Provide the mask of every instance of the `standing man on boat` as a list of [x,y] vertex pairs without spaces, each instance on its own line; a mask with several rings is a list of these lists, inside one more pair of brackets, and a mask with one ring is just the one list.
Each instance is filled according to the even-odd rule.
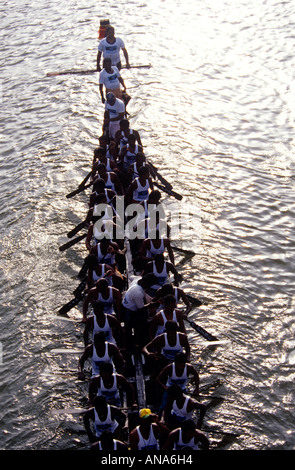
[[122,98],[121,84],[125,93],[126,89],[125,83],[117,67],[111,63],[111,58],[105,58],[103,62],[103,68],[99,75],[99,89],[101,97],[102,103],[105,103],[104,93],[103,92],[105,87],[105,93],[112,92],[117,98]]
[[134,329],[134,338],[135,344],[145,345],[148,340],[148,312],[145,306],[146,301],[145,292],[155,282],[156,278],[153,274],[149,274],[139,279],[135,279],[131,284],[125,294],[122,304],[122,311],[126,335],[126,344],[130,346],[132,343],[132,329]]
[[128,53],[126,49],[124,41],[122,39],[115,36],[115,30],[113,26],[109,25],[106,29],[106,37],[100,41],[98,48],[97,61],[97,71],[101,72],[100,62],[102,54],[104,58],[111,58],[111,63],[115,66],[120,70],[122,67],[120,57],[120,51],[122,50],[125,58],[126,64],[126,68],[129,69],[130,67]]
[[105,110],[104,123],[104,132],[107,132],[109,140],[114,140],[116,132],[120,129],[120,122],[125,116],[125,106],[124,102],[115,96],[113,92],[108,92],[106,96]]

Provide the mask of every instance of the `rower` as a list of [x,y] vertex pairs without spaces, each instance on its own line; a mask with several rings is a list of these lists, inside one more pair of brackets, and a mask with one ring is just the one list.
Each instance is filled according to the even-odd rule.
[[85,375],[83,369],[86,360],[91,358],[92,368],[92,377],[99,375],[100,371],[100,365],[104,362],[110,362],[114,365],[117,372],[122,373],[125,367],[125,361],[121,353],[116,345],[110,343],[105,340],[105,333],[101,331],[101,332],[95,334],[94,337],[93,343],[86,346],[84,351],[82,355],[79,360],[78,367],[78,379],[85,380]]
[[110,343],[117,345],[118,342],[121,348],[125,346],[125,333],[120,323],[114,315],[109,315],[104,312],[104,306],[101,302],[96,302],[93,308],[93,315],[88,317],[85,323],[85,327],[83,335],[85,347],[89,344],[89,333],[92,332],[92,342],[95,334],[103,331],[105,335],[105,340]]
[[194,366],[186,361],[186,356],[183,352],[179,352],[175,354],[174,361],[163,368],[156,380],[165,391],[172,385],[176,385],[180,386],[183,391],[187,393],[187,386],[189,382],[189,377],[193,375],[194,385],[194,389],[191,393],[197,396],[199,395],[199,384],[200,382],[198,373]]
[[100,366],[100,374],[92,378],[90,383],[89,390],[89,398],[90,404],[93,404],[96,396],[104,396],[108,404],[115,405],[113,406],[121,407],[122,405],[120,393],[121,390],[126,392],[127,398],[130,403],[131,408],[136,408],[135,393],[133,387],[126,379],[123,375],[114,372],[113,367],[111,363],[102,363]]
[[123,273],[125,269],[125,261],[124,250],[120,250],[117,243],[108,238],[103,238],[97,243],[91,247],[89,254],[97,257],[99,263],[105,263],[111,265],[114,269],[117,265],[120,272]]
[[163,254],[167,251],[169,256],[170,262],[174,265],[175,261],[173,251],[170,242],[169,238],[165,237],[160,237],[159,230],[156,230],[156,237],[154,238],[149,237],[144,240],[141,247],[140,256],[141,260],[146,264],[147,262],[152,261],[157,254]]
[[102,278],[106,278],[109,284],[109,285],[113,285],[112,275],[113,277],[115,274],[115,272],[111,266],[107,264],[103,263],[99,263],[97,258],[93,255],[88,255],[85,259],[85,264],[88,268],[88,272],[86,282],[85,292],[88,292],[93,286],[98,279]]
[[112,92],[108,92],[106,96],[105,110],[104,121],[104,131],[108,136],[109,140],[114,140],[116,132],[120,129],[120,122],[125,116],[126,111],[124,102],[120,99],[115,97],[115,96]]
[[[140,207],[137,209],[138,213],[134,225],[133,230],[136,234],[139,241],[140,240],[138,251],[139,255],[141,248],[142,244],[145,239],[150,238],[154,240],[158,238],[169,238],[170,231],[170,227],[167,223],[163,209],[161,204],[157,204],[157,206],[153,208],[152,204],[142,204],[147,201],[143,201],[143,203],[138,205]],[[148,212],[148,216],[144,218],[147,210]]]
[[135,271],[142,271],[143,267],[141,260],[139,256],[143,240],[147,238],[156,238],[155,234],[158,232],[159,236],[168,238],[169,228],[165,220],[165,214],[162,205],[160,201],[161,195],[158,190],[152,190],[149,194],[148,199],[136,204],[135,210],[136,216],[134,219],[134,213],[129,213],[127,217],[128,223],[128,229],[131,235],[130,240],[130,245],[132,252]]
[[107,157],[105,149],[99,147],[94,150],[94,157],[92,171],[93,176],[94,176],[97,170],[97,166],[100,164],[104,164],[106,167],[107,172],[117,172],[118,168],[116,162],[111,157]]
[[97,301],[104,304],[104,312],[108,314],[115,314],[120,322],[121,314],[121,309],[122,297],[121,293],[118,289],[114,287],[109,285],[106,279],[102,278],[95,282],[95,286],[90,289],[86,296],[84,300],[83,307],[83,316],[82,321],[85,322],[87,318],[87,313],[89,304],[92,304],[93,307]]
[[[113,437],[119,437],[126,420],[126,415],[119,408],[112,405],[107,404],[105,397],[101,396],[97,396],[94,401],[94,407],[86,411],[83,416],[84,425],[90,442],[93,443],[98,441],[103,432],[107,430],[111,432]],[[91,431],[90,421],[94,421],[95,434]]]
[[85,242],[86,247],[89,253],[93,245],[91,243],[98,244],[102,239],[106,239],[113,240],[114,236],[115,223],[111,220],[104,220],[100,217],[92,217],[91,223],[89,225],[87,234]]
[[123,253],[125,248],[124,245],[124,238],[122,237],[122,233],[123,229],[121,223],[117,223],[116,217],[112,220],[102,220],[100,216],[96,218],[93,218],[88,228],[85,244],[88,251],[90,252],[95,245],[101,242],[105,239],[109,240],[114,243],[116,243],[121,252]]
[[166,325],[167,321],[171,321],[175,322],[178,326],[178,330],[185,334],[186,334],[185,326],[183,320],[182,313],[176,309],[176,301],[174,296],[170,294],[163,298],[163,306],[164,308],[154,315],[151,321],[150,328],[150,335],[151,339],[162,334],[166,331]]
[[107,196],[104,190],[95,196],[95,198],[93,201],[93,206],[90,206],[85,220],[89,228],[91,222],[99,226],[103,224],[104,221],[111,221],[121,223],[121,218],[117,214],[112,203],[113,199],[109,204],[107,201]]
[[139,415],[140,421],[139,425],[132,430],[130,434],[130,447],[131,451],[143,450],[145,451],[156,450],[160,450],[160,438],[164,439],[168,436],[169,430],[164,424],[160,422],[158,416],[151,412],[150,408],[145,408],[140,410]]
[[182,422],[180,427],[177,428],[170,432],[162,448],[162,451],[181,450],[209,450],[209,441],[206,435],[201,431],[197,428],[195,422],[190,419]]
[[130,135],[135,135],[135,140],[142,149],[143,147],[139,133],[135,130],[131,128],[130,129],[130,124],[128,120],[126,119],[122,119],[119,125],[119,129],[116,133],[114,141],[115,146],[117,150],[118,155],[124,146],[125,147],[128,143]]
[[150,191],[150,192],[147,200],[140,202],[140,205],[142,205],[144,209],[144,218],[146,219],[150,217],[152,212],[158,213],[160,217],[160,218],[164,218],[165,216],[164,210],[161,201],[160,203],[161,195],[161,194],[159,190],[154,189]]
[[165,260],[163,254],[157,254],[152,261],[148,262],[144,270],[143,269],[143,274],[147,274],[147,273],[151,272],[157,276],[157,283],[151,287],[151,295],[152,295],[167,282],[169,274],[172,273],[174,276],[174,285],[178,286],[180,278],[179,274],[175,267],[172,263]]
[[167,399],[168,395],[167,391],[170,386],[175,385],[180,386],[184,393],[188,393],[187,387],[189,380],[190,376],[193,376],[194,383],[195,387],[192,393],[197,396],[199,395],[199,375],[197,371],[192,364],[188,363],[186,359],[186,355],[182,352],[175,353],[174,362],[168,364],[164,367],[156,378],[157,383],[158,383],[163,391],[162,396],[162,401],[158,413],[160,417],[167,403]]
[[152,180],[150,176],[149,168],[146,166],[144,166],[139,169],[139,176],[133,180],[126,192],[127,203],[139,203],[148,199],[149,193],[153,188],[153,184]]
[[177,323],[170,321],[166,321],[166,331],[160,335],[151,340],[142,350],[142,351],[153,363],[158,372],[164,368],[168,363],[173,362],[175,357],[176,353],[185,351],[186,359],[189,363],[190,357],[190,346],[186,334],[179,332]]
[[138,152],[135,157],[135,162],[129,166],[128,173],[130,175],[131,181],[132,182],[135,178],[139,176],[139,168],[140,168],[147,165],[146,158],[143,152]]
[[175,297],[177,306],[181,301],[186,307],[185,311],[182,312],[183,318],[186,319],[188,315],[192,308],[191,304],[187,296],[184,291],[180,287],[176,286],[174,286],[170,283],[165,283],[162,287],[158,289],[155,295],[152,300],[150,305],[158,305],[160,301],[160,304],[159,309],[161,309],[163,305],[162,300],[166,295],[171,294]]
[[104,194],[106,198],[106,203],[110,204],[115,196],[116,196],[116,192],[111,189],[105,187],[105,181],[101,178],[97,178],[94,182],[93,187],[93,191],[90,196],[89,202],[89,206],[90,208],[94,206],[97,202],[97,198],[100,194]]
[[105,263],[100,263],[97,258],[94,254],[89,254],[85,259],[85,264],[88,268],[88,273],[86,283],[86,287],[85,292],[88,292],[90,288],[94,286],[95,282],[100,279],[105,278],[108,282],[109,286],[113,286],[121,292],[123,291],[126,282],[126,278],[120,272],[116,267],[116,265],[112,266]]
[[103,179],[105,183],[105,188],[110,189],[119,195],[123,195],[124,194],[124,190],[122,185],[116,173],[112,171],[107,172],[107,166],[103,163],[98,163],[96,167],[95,168],[96,172],[94,177],[94,181],[99,178]]
[[136,157],[139,153],[143,156],[143,150],[141,146],[136,142],[136,138],[134,134],[131,134],[128,139],[128,143],[121,149],[118,156],[119,160],[119,165],[121,162],[123,171],[127,172],[130,166],[134,164],[136,161]]
[[177,385],[171,385],[167,390],[168,395],[167,399],[167,403],[164,412],[164,420],[167,426],[172,429],[179,427],[180,423],[188,419],[191,419],[196,409],[199,411],[199,416],[196,427],[200,429],[203,421],[204,416],[206,412],[206,406],[202,404],[188,395],[184,394],[183,390]]
[[104,431],[100,436],[98,441],[96,442],[92,445],[90,450],[96,452],[102,451],[106,452],[119,451],[127,454],[129,452],[127,444],[124,442],[114,438],[112,433],[109,431]]
[[99,148],[102,148],[104,151],[105,156],[111,160],[116,161],[116,152],[115,145],[113,141],[108,142],[108,140],[106,136],[105,135],[101,135],[99,138]]

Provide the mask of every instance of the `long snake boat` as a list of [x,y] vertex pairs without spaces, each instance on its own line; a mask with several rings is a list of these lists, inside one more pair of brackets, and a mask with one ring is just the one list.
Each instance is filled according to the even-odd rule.
[[[223,343],[202,327],[189,319],[188,315],[191,309],[201,306],[203,302],[179,288],[181,277],[174,265],[174,253],[179,252],[185,256],[194,256],[193,252],[180,248],[171,242],[165,211],[160,215],[159,207],[163,208],[162,197],[173,197],[180,201],[182,197],[160,173],[151,161],[147,161],[144,151],[135,153],[132,146],[136,132],[132,130],[126,114],[122,120],[118,139],[109,135],[107,121],[103,120],[102,131],[98,146],[94,151],[89,172],[77,188],[65,196],[71,198],[90,189],[89,202],[85,209],[85,219],[67,233],[69,241],[58,248],[63,252],[81,241],[85,242],[86,253],[84,263],[76,277],[81,281],[73,292],[73,298],[59,309],[58,315],[68,316],[72,308],[82,309],[82,318],[85,328],[81,339],[85,349],[79,360],[79,380],[85,380],[85,362],[92,361],[89,371],[89,408],[75,410],[82,414],[92,449],[103,449],[100,438],[96,438],[89,422],[98,418],[94,404],[97,390],[91,384],[96,383],[101,372],[94,367],[96,350],[93,331],[97,323],[96,314],[115,317],[113,329],[117,331],[118,339],[112,336],[113,343],[124,363],[115,366],[115,372],[120,372],[122,387],[118,386],[119,396],[112,390],[108,397],[116,396],[116,404],[123,414],[122,428],[117,441],[131,451],[134,432],[146,416],[157,416],[155,422],[159,423],[164,407],[163,396],[169,401],[157,377],[164,368],[171,364],[175,368],[175,359],[166,357],[160,369],[158,360],[161,353],[153,340],[163,335],[167,344],[168,327],[172,329],[176,338],[187,337],[184,323],[197,332],[204,341],[214,347]],[[128,309],[124,304],[131,286],[149,277],[150,281],[144,288],[145,307],[140,309],[147,315],[134,322],[126,320]],[[206,431],[206,435],[215,437],[218,433],[224,437],[235,437],[235,433],[227,433],[203,426],[206,405],[197,406],[198,427]],[[167,317],[159,331],[150,335],[156,318],[167,305]],[[213,402],[215,397],[201,393],[197,384],[197,396],[199,403],[203,400]],[[177,426],[166,427],[165,441]],[[134,236],[134,229],[138,230],[142,225],[144,236]],[[125,167],[124,154],[129,147],[129,162]],[[193,384],[189,381],[188,397],[192,397]],[[153,232],[146,228],[153,218]],[[170,323],[178,324],[177,332],[171,327]],[[105,354],[105,362],[111,362],[110,355]],[[137,180],[137,188],[133,189],[133,180]],[[107,407],[113,401],[106,399]],[[132,218],[137,211],[136,223]],[[171,312],[173,321],[167,320]],[[186,350],[182,343],[179,350]],[[105,389],[104,399],[109,395]],[[186,358],[185,363],[194,362]],[[199,379],[197,371],[193,377]],[[101,400],[100,407],[106,406]],[[107,298],[111,291],[113,297]],[[159,275],[159,265],[162,270]],[[217,442],[216,448],[221,444]]]

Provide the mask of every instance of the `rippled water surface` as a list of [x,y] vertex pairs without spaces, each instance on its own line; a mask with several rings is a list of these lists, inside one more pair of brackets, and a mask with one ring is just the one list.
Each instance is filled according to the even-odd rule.
[[[166,211],[174,214],[171,221],[176,245],[196,252],[191,259],[176,258],[184,279],[182,287],[204,299],[205,305],[191,313],[191,318],[221,339],[229,339],[230,343],[214,349],[200,345],[200,336],[188,329],[195,362],[201,361],[201,383],[219,380],[222,384],[216,390],[224,399],[208,410],[207,424],[240,434],[224,447],[231,450],[295,449],[294,410],[294,247],[294,147],[295,71],[294,40],[295,7],[293,1],[253,0],[190,2],[180,1],[86,1],[30,1],[1,1],[1,177],[0,181],[1,251],[1,340],[3,355],[1,367],[1,449],[86,449],[88,442],[78,415],[55,416],[51,410],[84,406],[88,384],[76,381],[77,355],[55,354],[53,348],[81,347],[81,325],[53,317],[61,305],[70,300],[85,253],[83,243],[61,254],[57,248],[67,240],[66,233],[85,217],[88,193],[66,200],[65,195],[77,187],[89,170],[94,149],[101,131],[103,107],[99,98],[97,75],[46,77],[46,72],[94,68],[96,59],[99,19],[109,18],[126,44],[132,64],[153,64],[151,69],[131,69],[122,73],[132,99],[128,107],[132,126],[140,132],[148,157],[183,196],[181,203],[165,196]],[[70,313],[80,319],[79,308]],[[175,216],[181,212],[181,229]]]

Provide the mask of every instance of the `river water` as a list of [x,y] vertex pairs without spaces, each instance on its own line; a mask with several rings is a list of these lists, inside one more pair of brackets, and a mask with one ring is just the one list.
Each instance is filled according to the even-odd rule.
[[[178,267],[183,276],[182,288],[204,299],[204,306],[191,312],[191,318],[219,338],[231,341],[214,349],[200,345],[201,338],[192,330],[188,330],[195,361],[200,363],[201,383],[221,381],[215,391],[225,399],[208,410],[207,425],[240,434],[223,448],[231,450],[291,450],[295,449],[294,404],[295,325],[293,320],[295,267],[294,209],[295,193],[294,164],[295,54],[294,41],[295,6],[293,1],[257,0],[157,1],[141,1],[45,0],[2,0],[0,7],[2,21],[1,36],[1,285],[1,450],[38,450],[85,449],[88,442],[79,415],[53,415],[52,410],[84,406],[88,385],[76,380],[77,354],[55,354],[53,348],[81,348],[82,325],[55,318],[57,310],[70,299],[86,251],[83,242],[61,254],[57,248],[67,241],[66,233],[85,217],[88,193],[67,200],[65,195],[77,187],[89,170],[94,149],[101,131],[103,107],[99,99],[97,75],[46,77],[46,72],[95,68],[99,20],[107,17],[125,41],[131,64],[152,64],[152,68],[123,70],[122,74],[132,99],[128,107],[131,125],[140,132],[147,156],[183,197],[181,202],[163,195],[166,210],[170,214],[175,245],[196,251],[191,259],[178,258]],[[72,317],[81,319],[79,309],[73,309]]]

